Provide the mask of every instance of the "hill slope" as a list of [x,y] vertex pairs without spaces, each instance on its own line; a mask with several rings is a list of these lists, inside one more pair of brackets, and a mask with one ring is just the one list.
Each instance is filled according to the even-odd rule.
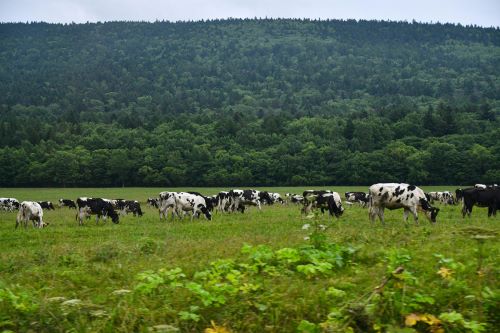
[[500,112],[500,30],[451,25],[364,21],[258,20],[225,20],[218,21],[167,23],[113,22],[109,23],[58,25],[41,23],[27,24],[0,24],[0,186],[102,185],[221,186],[237,185],[364,184],[380,181],[407,181],[421,184],[491,182],[500,179],[500,134],[498,116]]

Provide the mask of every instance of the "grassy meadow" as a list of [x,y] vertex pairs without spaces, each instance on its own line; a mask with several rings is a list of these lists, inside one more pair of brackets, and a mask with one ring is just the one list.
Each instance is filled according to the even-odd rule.
[[[51,200],[56,205],[58,198],[75,199],[79,196],[134,199],[141,201],[145,215],[140,218],[130,215],[120,218],[120,224],[96,223],[94,217],[81,228],[75,220],[75,210],[64,208],[44,212],[44,220],[51,225],[41,230],[31,228],[14,230],[16,213],[0,212],[0,331],[27,332],[350,332],[494,332],[500,330],[498,239],[500,217],[488,219],[486,208],[474,208],[471,218],[462,219],[459,206],[442,206],[435,225],[431,225],[421,212],[418,227],[410,216],[408,225],[402,221],[403,210],[386,211],[386,225],[369,223],[367,210],[358,206],[347,207],[341,219],[330,219],[327,215],[301,216],[300,207],[293,204],[266,206],[260,211],[252,207],[243,214],[214,214],[213,220],[159,220],[157,211],[144,205],[147,198],[156,196],[161,188],[48,188],[44,189],[0,189],[0,197],[14,197],[20,200]],[[270,191],[300,193],[306,188],[265,188]],[[220,188],[182,188],[208,194],[216,194]],[[350,190],[367,191],[366,187],[333,187],[340,193]],[[454,190],[456,187],[428,187],[423,190]]]

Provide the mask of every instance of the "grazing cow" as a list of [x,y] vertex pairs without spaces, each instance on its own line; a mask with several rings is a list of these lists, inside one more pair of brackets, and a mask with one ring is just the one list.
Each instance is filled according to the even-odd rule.
[[446,205],[453,205],[455,204],[455,200],[452,193],[448,191],[443,191],[445,192],[429,192],[425,194],[427,199],[431,204],[435,201],[442,203]]
[[18,200],[14,198],[0,198],[0,209],[11,212],[15,210],[18,210],[20,206],[20,204]]
[[158,208],[159,208],[159,199],[157,198],[148,198],[147,201],[147,205],[151,207]]
[[217,204],[213,197],[214,196],[210,197],[205,196],[198,192],[190,191],[192,192],[185,192],[187,193],[199,196],[203,198],[205,200],[206,206],[209,211],[213,211]]
[[292,194],[288,197],[290,197],[290,202],[291,202],[295,204],[302,204],[304,201],[304,197],[301,195],[296,194]]
[[105,199],[99,198],[90,198],[82,197],[77,199],[77,203],[79,208],[79,213],[78,211],[77,217],[79,221],[79,225],[83,225],[83,219],[92,215],[96,215],[96,224],[98,224],[99,218],[103,217],[104,222],[108,215],[112,220],[113,223],[118,224],[119,222],[119,217],[110,201]]
[[203,196],[195,194],[184,192],[179,192],[174,195],[175,203],[175,208],[180,218],[180,212],[192,212],[191,219],[195,216],[199,217],[200,213],[203,213],[208,220],[211,220],[212,218],[211,214],[207,207],[207,205]]
[[141,209],[140,204],[137,200],[127,200],[119,199],[121,200],[117,200],[117,207],[120,212],[121,215],[125,215],[128,213],[133,213],[133,216],[140,216],[144,215]]
[[23,201],[20,205],[19,211],[16,220],[16,225],[16,230],[19,224],[23,223],[26,229],[29,220],[33,221],[33,226],[38,228],[42,228],[48,225],[49,223],[43,221],[43,210],[39,203],[30,201]]
[[342,206],[341,199],[340,195],[336,192],[328,191],[319,191],[309,190],[304,192],[308,194],[304,196],[304,203],[303,212],[307,214],[314,208],[320,208],[322,213],[327,209],[330,216],[334,216],[338,218],[343,214],[344,209]]
[[366,206],[369,202],[369,194],[368,194],[364,192],[345,192],[345,197],[347,202],[350,203],[359,203],[362,207],[366,207]]
[[415,221],[418,225],[418,210],[423,210],[426,216],[432,223],[436,223],[436,217],[440,209],[431,206],[422,190],[414,185],[399,183],[380,183],[372,185],[369,189],[370,199],[369,217],[371,221],[374,222],[377,215],[383,224],[384,222],[384,209],[387,208],[391,210],[400,208],[404,208],[404,220],[407,221],[409,213],[412,213]]
[[42,208],[43,209],[51,210],[55,210],[54,206],[53,206],[52,202],[48,201],[42,201],[38,202]]
[[77,208],[75,202],[73,200],[67,199],[59,199],[59,206],[62,207],[74,208],[75,209]]
[[177,194],[177,192],[169,192],[165,191],[159,193],[159,197],[158,206],[160,221],[164,216],[166,220],[168,216],[168,212],[171,208],[172,212],[172,219],[173,219],[176,212],[175,211],[176,204],[175,199],[175,194]]
[[285,202],[282,198],[280,194],[278,193],[269,192],[269,196],[270,196],[273,202],[273,203],[280,202],[278,203],[284,204]]
[[268,192],[264,191],[252,190],[241,190],[238,189],[234,190],[230,190],[229,194],[231,198],[231,202],[230,211],[240,210],[243,214],[242,206],[250,205],[257,206],[261,211],[261,203],[266,203],[271,204],[272,200]]
[[491,217],[491,215],[496,216],[496,212],[500,207],[500,188],[488,188],[484,189],[480,188],[469,188],[464,190],[458,189],[457,192],[457,199],[459,195],[462,200],[462,214],[464,218],[466,215],[471,216],[473,206],[475,205],[479,207],[488,207],[488,217]]

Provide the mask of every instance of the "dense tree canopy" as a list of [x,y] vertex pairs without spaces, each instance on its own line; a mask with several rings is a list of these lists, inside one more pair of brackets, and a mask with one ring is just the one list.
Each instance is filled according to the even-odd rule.
[[147,185],[170,186],[223,186],[365,184],[383,181],[403,181],[421,184],[460,184],[500,181],[500,29],[446,24],[342,20],[323,21],[280,19],[230,20],[192,22],[121,22],[78,24],[0,24],[0,186],[120,186]]

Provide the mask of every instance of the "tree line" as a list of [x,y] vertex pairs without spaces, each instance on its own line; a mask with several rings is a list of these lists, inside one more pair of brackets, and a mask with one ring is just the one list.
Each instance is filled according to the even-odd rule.
[[476,182],[497,182],[500,178],[500,129],[498,117],[500,109],[500,29],[448,24],[341,20],[243,20],[231,19],[194,22],[119,22],[84,24],[0,24],[0,186],[239,186],[367,184],[382,181],[403,181],[421,184],[468,184]]

